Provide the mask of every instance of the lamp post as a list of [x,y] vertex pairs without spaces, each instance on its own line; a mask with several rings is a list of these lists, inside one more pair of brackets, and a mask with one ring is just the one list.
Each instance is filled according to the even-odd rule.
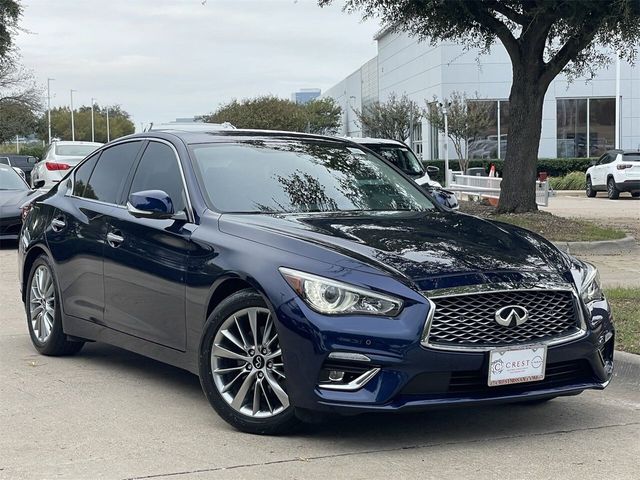
[[95,100],[92,96],[91,101],[91,141],[95,143],[95,132],[94,113],[94,106]]
[[615,92],[616,96],[615,101],[615,142],[614,144],[616,149],[620,148],[620,107],[620,91],[621,87],[620,82],[620,51],[616,51],[616,75]]
[[110,134],[109,115],[109,108],[107,105],[106,110],[106,124],[107,138],[107,142],[111,141],[110,140]]
[[72,141],[75,141],[75,137],[74,118],[73,95],[73,94],[75,90],[71,89],[70,92],[70,98],[71,118],[71,125],[72,137]]
[[448,106],[448,102],[444,103],[445,104],[440,104],[441,108],[444,118],[444,143],[445,165],[445,175],[444,179],[445,183],[445,186],[449,186],[449,176],[450,178],[449,171],[449,164],[448,141],[448,112],[447,110]]
[[48,128],[48,141],[50,145],[52,139],[51,118],[51,110],[50,101],[51,97],[50,92],[50,83],[55,79],[51,78],[47,78],[47,106]]

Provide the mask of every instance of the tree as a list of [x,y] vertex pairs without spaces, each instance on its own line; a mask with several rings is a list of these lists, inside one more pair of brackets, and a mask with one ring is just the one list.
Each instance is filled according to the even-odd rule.
[[235,100],[223,105],[211,114],[201,117],[205,122],[218,123],[228,122],[238,128],[296,131],[301,132],[306,131],[307,121],[305,113],[301,106],[292,101],[278,98],[270,95],[241,100]]
[[412,125],[418,124],[422,113],[417,104],[404,95],[399,98],[394,94],[391,94],[386,102],[383,103],[377,102],[364,106],[362,110],[354,110],[360,124],[363,130],[363,134],[367,136],[392,139],[403,141],[410,137]]
[[[118,105],[108,106],[109,112],[109,139],[112,140],[135,132],[135,126],[130,119],[130,115]],[[69,106],[51,108],[51,119],[52,137],[64,140],[71,140],[71,112]],[[91,106],[80,106],[74,113],[75,141],[91,141]],[[94,105],[94,121],[95,141],[105,143],[107,139],[106,117],[107,107]],[[47,138],[48,121],[46,113],[39,119],[37,132],[41,138]]]
[[[365,17],[380,16],[395,28],[431,41],[455,41],[487,51],[497,41],[502,42],[512,62],[512,85],[509,98],[510,106],[509,146],[506,156],[498,210],[504,212],[536,211],[535,194],[536,163],[541,132],[542,110],[544,96],[552,80],[564,70],[574,75],[590,73],[610,62],[611,55],[605,55],[598,47],[602,45],[618,51],[630,62],[634,61],[638,51],[637,43],[640,38],[640,2],[636,0],[408,0],[347,0],[345,8],[362,11]],[[319,0],[320,5],[330,4],[333,0]]]
[[341,123],[342,109],[332,97],[319,99],[310,101],[302,106],[304,108],[307,120],[307,129],[308,133],[327,135],[334,135],[338,130]]
[[[449,99],[444,99],[447,105],[448,123],[448,136],[451,140],[457,155],[461,172],[466,172],[469,163],[468,152],[468,145],[477,140],[479,136],[490,127],[489,106],[484,102],[480,100],[477,94],[474,100],[469,100],[465,94],[454,91]],[[431,125],[444,133],[444,117],[440,110],[433,103],[427,106],[425,116]],[[434,103],[438,101],[435,97]]]
[[22,14],[22,7],[16,0],[0,0],[0,60],[5,58],[11,51],[13,47],[13,38],[18,30],[18,22]]
[[235,100],[223,105],[210,115],[206,115],[200,118],[205,122],[218,123],[228,122],[239,128],[246,128],[306,132],[329,135],[335,133],[340,126],[341,108],[330,98],[310,101],[306,104],[298,104],[292,101],[269,95],[241,100]]
[[41,109],[41,92],[35,83],[30,72],[24,70],[18,63],[14,55],[8,55],[0,59],[0,143],[12,139],[17,135],[29,135],[35,131],[37,116]]

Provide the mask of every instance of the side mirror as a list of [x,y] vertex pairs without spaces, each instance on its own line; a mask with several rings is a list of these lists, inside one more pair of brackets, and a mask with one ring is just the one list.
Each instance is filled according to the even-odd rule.
[[40,179],[33,181],[33,185],[35,189],[39,189],[44,187],[45,185],[45,180],[41,179]]
[[440,170],[439,167],[429,165],[429,166],[426,167],[426,170],[428,174],[432,175],[438,174]]
[[130,194],[127,204],[127,209],[134,217],[139,218],[168,219],[174,216],[174,210],[173,203],[169,195],[165,192],[161,190],[147,190]]

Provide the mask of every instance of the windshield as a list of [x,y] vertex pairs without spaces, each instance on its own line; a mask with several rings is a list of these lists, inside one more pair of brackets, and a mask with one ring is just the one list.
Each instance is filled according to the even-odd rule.
[[12,169],[0,168],[0,190],[28,190],[28,186],[22,179],[17,172],[13,171]]
[[213,206],[222,212],[251,213],[286,213],[305,212],[431,210],[435,208],[431,202],[417,187],[375,156],[358,149],[337,143],[310,141],[252,141],[239,143],[193,145],[192,150],[204,188]]
[[96,145],[56,145],[55,150],[56,155],[65,156],[73,156],[84,157],[91,153],[99,147]]
[[392,163],[399,168],[405,173],[412,176],[420,176],[424,175],[423,168],[420,162],[412,151],[406,147],[389,145],[380,145],[373,144],[371,145],[364,145],[380,155],[388,161]]

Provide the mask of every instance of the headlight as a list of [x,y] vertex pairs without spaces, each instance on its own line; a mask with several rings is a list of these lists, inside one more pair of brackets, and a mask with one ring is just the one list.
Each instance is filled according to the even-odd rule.
[[601,300],[604,298],[600,283],[600,279],[598,271],[592,264],[586,264],[587,268],[580,290],[581,296],[586,305],[587,304],[594,301]]
[[305,302],[308,306],[319,313],[331,315],[354,314],[361,314],[395,316],[402,310],[403,302],[399,299],[360,288],[330,279],[282,267],[279,270],[287,282]]

